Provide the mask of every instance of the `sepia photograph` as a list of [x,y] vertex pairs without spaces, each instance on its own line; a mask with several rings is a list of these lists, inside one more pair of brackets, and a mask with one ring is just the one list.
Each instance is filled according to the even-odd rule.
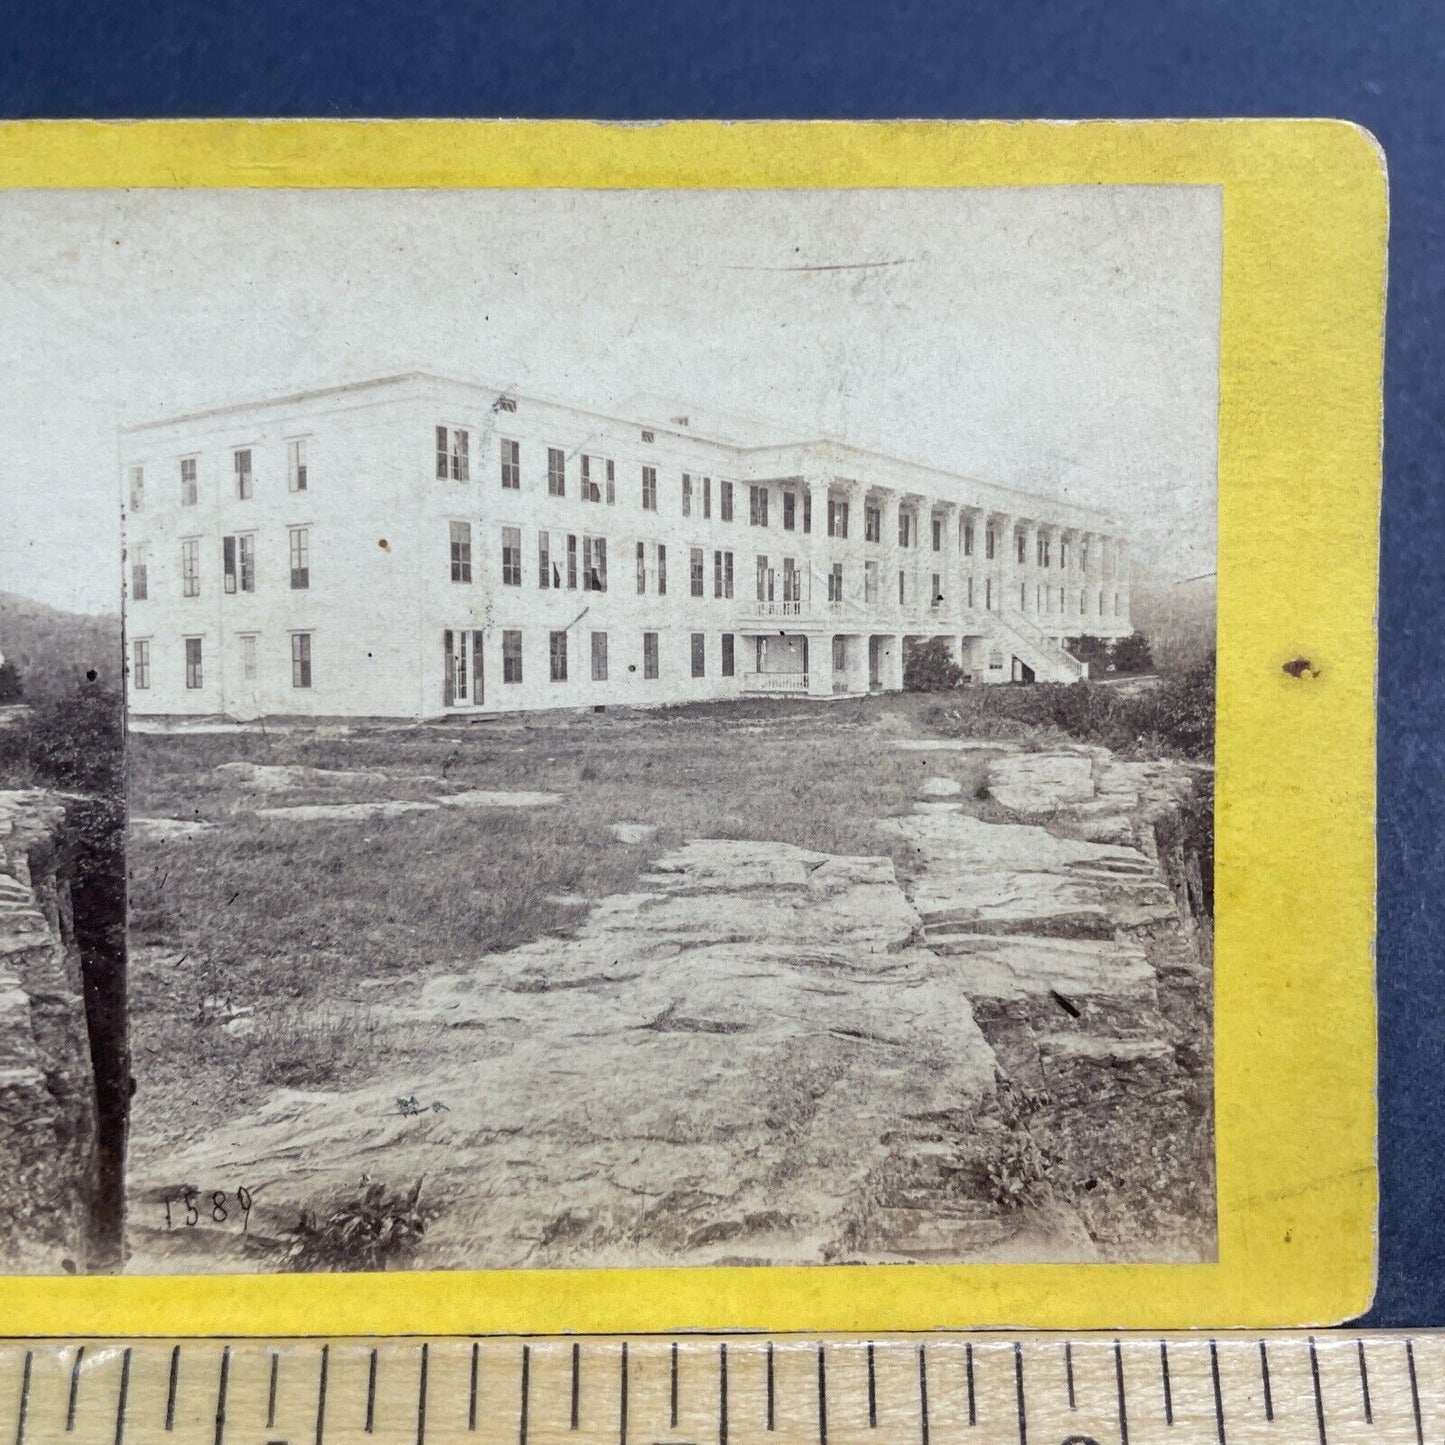
[[1217,187],[1103,185],[925,190],[9,191],[0,205],[0,454],[6,458],[0,585],[0,1260],[11,1273],[192,1273],[895,1263],[1196,1263],[1216,1260],[1213,951],[1216,498],[1222,207]]

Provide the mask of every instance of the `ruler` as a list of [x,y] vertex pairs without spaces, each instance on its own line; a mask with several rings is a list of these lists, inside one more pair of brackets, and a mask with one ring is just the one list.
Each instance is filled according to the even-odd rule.
[[466,1442],[487,1445],[605,1442],[609,1445],[1146,1445],[1438,1445],[1445,1433],[1445,1335],[1328,1332],[1321,1333],[1010,1336],[995,1333],[862,1336],[513,1337],[292,1340],[25,1340],[0,1343],[0,1439],[23,1445],[65,1441],[80,1445],[227,1445]]

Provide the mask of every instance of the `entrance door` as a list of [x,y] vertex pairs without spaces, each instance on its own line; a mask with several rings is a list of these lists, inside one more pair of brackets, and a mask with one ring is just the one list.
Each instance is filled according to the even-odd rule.
[[881,689],[881,668],[883,640],[877,636],[869,638],[869,683],[870,689],[875,690]]
[[483,643],[484,632],[479,629],[447,629],[444,633],[444,705],[449,707],[481,706],[484,698]]

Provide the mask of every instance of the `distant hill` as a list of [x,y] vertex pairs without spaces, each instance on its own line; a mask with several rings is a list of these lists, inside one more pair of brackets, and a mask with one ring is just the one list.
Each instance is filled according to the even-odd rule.
[[1216,648],[1216,578],[1210,575],[1173,583],[1147,579],[1135,579],[1131,589],[1131,615],[1135,628],[1147,638],[1156,665],[1163,671],[1176,671],[1206,660]]
[[105,685],[118,687],[121,679],[121,620],[118,614],[91,615],[68,612],[18,594],[0,592],[0,655],[17,667],[28,701],[68,693],[93,670]]

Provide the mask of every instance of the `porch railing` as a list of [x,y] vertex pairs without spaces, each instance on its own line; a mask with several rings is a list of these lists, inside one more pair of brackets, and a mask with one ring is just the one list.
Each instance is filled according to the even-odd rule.
[[809,690],[809,674],[805,672],[787,672],[765,673],[752,672],[742,674],[743,692],[762,694],[783,695],[806,694]]

